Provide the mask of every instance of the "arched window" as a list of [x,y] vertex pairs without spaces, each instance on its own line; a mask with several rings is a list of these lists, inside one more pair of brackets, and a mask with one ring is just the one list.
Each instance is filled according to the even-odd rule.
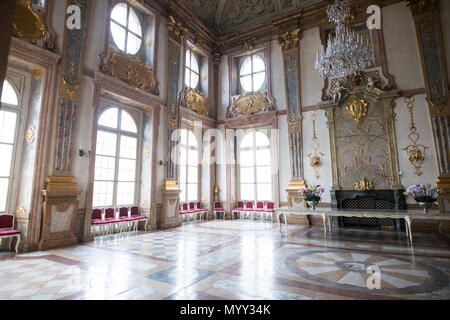
[[271,154],[271,150],[270,141],[268,137],[264,132],[252,130],[243,137],[240,143],[238,157],[240,169],[239,173],[240,191],[241,200],[251,200],[268,201],[273,200],[272,189],[272,177]]
[[8,207],[8,201],[10,194],[14,152],[17,141],[17,132],[18,120],[20,116],[19,103],[19,98],[17,92],[9,81],[5,80],[3,84],[2,96],[1,98],[2,108],[0,111],[0,189],[0,213],[6,212]]
[[110,29],[114,42],[119,49],[125,53],[133,55],[137,54],[141,47],[143,35],[141,22],[135,10],[130,5],[123,3],[117,3],[114,7],[111,13],[111,20]]
[[199,75],[200,73],[198,60],[195,54],[191,49],[187,49],[186,52],[186,63],[185,82],[186,86],[190,88],[197,88],[199,81]]
[[184,129],[181,130],[180,153],[180,183],[181,193],[180,197],[182,202],[189,201],[195,201],[199,200],[199,145],[196,137],[192,130]]
[[241,85],[245,92],[250,93],[257,92],[263,85],[265,81],[266,75],[266,69],[264,60],[258,55],[252,54],[243,61],[240,71],[240,81]]
[[93,200],[93,207],[123,206],[136,204],[137,175],[138,165],[137,161],[138,137],[138,127],[135,120],[127,111],[120,107],[112,107],[104,110],[99,117],[98,124],[97,140],[95,160],[95,170]]

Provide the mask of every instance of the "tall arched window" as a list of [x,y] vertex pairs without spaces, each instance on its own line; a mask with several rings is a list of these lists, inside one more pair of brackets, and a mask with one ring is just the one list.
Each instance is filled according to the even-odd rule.
[[137,54],[141,47],[143,35],[141,22],[135,10],[130,5],[123,3],[117,3],[114,7],[111,13],[111,20],[110,29],[114,42],[119,49],[125,53],[133,55]]
[[180,153],[180,183],[181,193],[180,197],[182,202],[199,200],[199,145],[196,137],[192,130],[184,129],[181,130]]
[[2,107],[0,111],[0,193],[0,214],[6,212],[9,205],[8,201],[10,197],[11,189],[11,179],[14,164],[13,161],[17,139],[18,130],[18,121],[20,117],[19,98],[17,93],[12,84],[7,80],[5,80],[3,86],[1,101]]
[[136,204],[137,178],[138,162],[137,164],[138,134],[138,127],[135,121],[129,112],[120,107],[112,107],[104,110],[101,114],[98,121],[97,143],[95,161],[95,172],[93,198],[93,207],[120,206]]
[[240,169],[239,173],[240,191],[241,200],[251,200],[268,201],[273,200],[272,185],[271,147],[269,137],[264,133],[256,130],[252,130],[244,136],[241,140],[239,147],[238,157]]

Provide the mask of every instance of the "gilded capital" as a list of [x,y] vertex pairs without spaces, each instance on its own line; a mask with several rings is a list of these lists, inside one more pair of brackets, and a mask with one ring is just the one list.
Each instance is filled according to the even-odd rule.
[[406,0],[406,5],[410,7],[414,15],[418,15],[426,13],[429,13],[439,9],[439,0]]
[[277,38],[278,41],[283,50],[289,50],[294,48],[298,48],[300,39],[301,37],[301,29],[299,28],[291,32],[289,32],[283,33],[278,35]]
[[180,41],[183,39],[186,34],[188,30],[187,29],[183,27],[181,23],[176,21],[173,16],[169,16],[167,23],[170,36],[175,40]]

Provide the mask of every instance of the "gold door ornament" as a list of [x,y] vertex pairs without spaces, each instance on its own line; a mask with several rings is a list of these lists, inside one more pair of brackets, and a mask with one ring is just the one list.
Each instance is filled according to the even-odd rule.
[[415,127],[414,116],[414,106],[415,98],[414,96],[410,98],[405,98],[405,102],[407,106],[409,112],[410,120],[410,133],[408,136],[409,140],[413,143],[402,149],[407,153],[409,160],[415,169],[415,174],[420,177],[423,173],[421,169],[425,158],[425,152],[429,148],[423,145],[417,143],[421,136],[417,133],[417,128]]
[[186,107],[194,111],[199,114],[207,116],[209,113],[209,109],[207,96],[202,93],[192,89],[188,89],[190,90],[187,90],[184,96],[184,103]]
[[13,26],[13,35],[17,37],[25,39],[33,44],[37,41],[41,39],[46,39],[47,31],[44,22],[44,13],[41,11],[34,11],[31,5],[31,1],[18,1],[16,8],[15,20]]
[[365,117],[366,117],[368,110],[368,103],[361,99],[354,99],[346,108],[349,114],[356,123],[360,124]]
[[244,115],[248,116],[256,113],[266,111],[269,105],[269,101],[266,93],[262,94],[250,94],[242,96],[237,99],[233,99],[232,112],[236,115]]

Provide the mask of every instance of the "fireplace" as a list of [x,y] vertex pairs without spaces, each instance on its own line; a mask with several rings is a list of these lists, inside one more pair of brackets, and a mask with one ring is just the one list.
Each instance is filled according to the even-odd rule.
[[[331,190],[331,202],[332,208],[339,209],[406,209],[406,202],[403,190]],[[348,226],[369,227],[376,227],[380,228],[385,227],[392,228],[398,231],[404,228],[400,219],[356,218],[339,217],[333,220],[333,225],[340,227]]]

